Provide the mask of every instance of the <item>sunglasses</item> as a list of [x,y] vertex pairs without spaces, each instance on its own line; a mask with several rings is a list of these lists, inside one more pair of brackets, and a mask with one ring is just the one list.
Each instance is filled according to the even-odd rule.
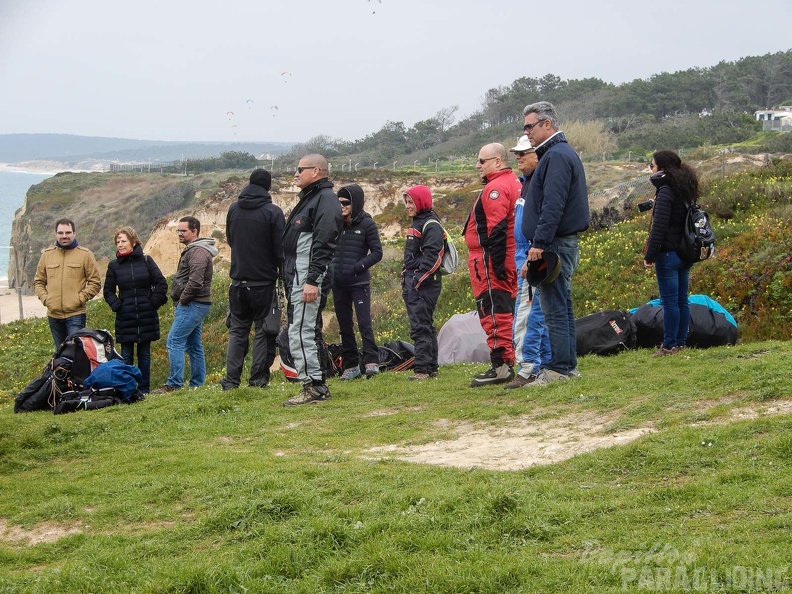
[[535,126],[543,124],[543,122],[548,120],[540,120],[532,124],[525,124],[523,129],[526,133],[532,130]]
[[517,157],[522,157],[530,153],[532,153],[535,151],[514,151],[514,155]]
[[300,174],[304,171],[308,169],[318,169],[318,167],[314,166],[298,166],[297,169],[297,173]]
[[339,200],[340,204],[343,206],[349,206],[351,205],[351,201],[347,200]]
[[482,165],[486,162],[490,160],[492,160],[498,158],[497,155],[496,157],[486,158],[487,159],[479,158],[478,159],[478,163]]

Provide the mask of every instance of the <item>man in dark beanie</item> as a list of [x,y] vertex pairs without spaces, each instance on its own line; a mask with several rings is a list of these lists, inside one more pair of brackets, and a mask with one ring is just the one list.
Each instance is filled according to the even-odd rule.
[[281,208],[274,204],[269,193],[271,186],[271,173],[262,169],[256,169],[250,176],[250,184],[243,189],[238,199],[228,210],[226,221],[226,238],[231,250],[228,327],[229,333],[226,362],[226,375],[221,381],[222,390],[234,389],[240,385],[244,359],[248,351],[251,326],[255,326],[251,368],[248,385],[263,388],[269,383],[271,366],[275,356],[275,342],[277,331],[268,333],[265,322],[274,305],[275,283],[279,276],[282,259],[282,237],[285,221]]

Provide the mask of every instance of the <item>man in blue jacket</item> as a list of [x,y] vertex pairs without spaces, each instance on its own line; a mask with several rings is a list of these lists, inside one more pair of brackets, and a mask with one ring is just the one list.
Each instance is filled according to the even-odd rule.
[[[580,158],[559,129],[558,119],[553,105],[545,100],[524,107],[524,132],[529,138],[540,161],[530,182],[522,223],[523,234],[532,241],[527,257],[528,262],[541,259],[545,250],[556,253],[561,263],[561,271],[556,280],[541,287],[540,300],[550,338],[551,360],[543,365],[536,379],[529,386],[541,385],[579,375],[577,370],[575,318],[572,305],[571,280],[579,261],[578,233],[588,229],[590,215],[584,169]],[[520,274],[526,277],[527,261]]]
[[[536,380],[540,371],[542,361],[549,362],[551,353],[549,337],[540,303],[539,288],[532,287],[526,278],[518,276],[518,292],[515,308],[513,333],[516,359],[519,369],[513,381],[505,385],[504,389],[514,389],[522,387]],[[515,260],[517,270],[521,270],[526,261],[532,242],[523,235],[522,224],[525,203],[533,173],[538,163],[538,158],[527,136],[523,135],[516,146],[509,149],[516,157],[522,185],[521,194],[515,206],[515,216],[514,233],[516,245]]]
[[342,224],[341,206],[328,178],[328,163],[322,155],[312,154],[301,158],[294,177],[294,184],[301,189],[298,202],[288,217],[283,235],[283,258],[282,275],[288,298],[289,345],[299,380],[303,385],[300,393],[284,402],[284,406],[316,403],[330,398],[330,392],[326,384],[326,370],[323,361],[322,314],[332,283],[332,262]]

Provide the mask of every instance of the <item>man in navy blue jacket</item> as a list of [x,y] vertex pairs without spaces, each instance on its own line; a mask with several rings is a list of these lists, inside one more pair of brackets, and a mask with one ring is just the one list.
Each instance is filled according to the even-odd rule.
[[[584,168],[578,155],[568,143],[564,133],[558,129],[558,119],[553,105],[545,100],[524,107],[524,131],[535,148],[539,161],[530,183],[522,223],[523,234],[532,240],[527,261],[541,260],[544,250],[556,253],[561,263],[561,271],[555,281],[541,287],[540,300],[549,334],[552,356],[551,360],[543,365],[536,380],[529,385],[541,385],[579,375],[577,368],[575,319],[572,306],[571,279],[579,263],[578,233],[588,229],[590,217]],[[527,262],[520,273],[525,277],[527,270]]]

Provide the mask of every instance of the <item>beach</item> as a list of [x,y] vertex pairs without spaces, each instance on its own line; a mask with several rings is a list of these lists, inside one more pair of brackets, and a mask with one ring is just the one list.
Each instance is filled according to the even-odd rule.
[[71,172],[75,173],[82,172],[93,172],[88,170],[69,168],[58,162],[45,161],[39,162],[27,162],[18,164],[4,163],[0,163],[0,171],[11,173],[21,173],[36,174],[52,176],[62,172]]
[[[0,289],[0,324],[3,324],[20,319],[19,304],[19,296],[15,290],[2,286]],[[46,309],[36,296],[22,295],[22,307],[24,318],[39,317],[46,317]]]

